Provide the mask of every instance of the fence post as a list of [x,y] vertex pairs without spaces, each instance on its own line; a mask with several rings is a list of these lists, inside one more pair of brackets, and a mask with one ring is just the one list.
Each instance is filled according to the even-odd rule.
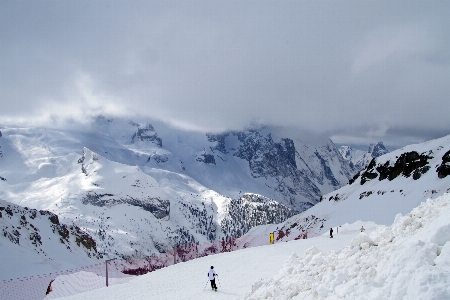
[[113,259],[106,260],[105,264],[106,266],[106,287],[108,287],[108,262],[114,260],[115,260],[115,258]]

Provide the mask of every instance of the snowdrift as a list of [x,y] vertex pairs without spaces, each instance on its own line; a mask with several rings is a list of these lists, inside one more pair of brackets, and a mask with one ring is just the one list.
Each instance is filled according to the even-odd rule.
[[294,253],[272,279],[257,281],[244,299],[339,299],[343,298],[350,299],[450,299],[450,287],[447,282],[450,277],[450,210],[450,193],[434,199],[429,199],[404,216],[398,213],[392,226],[381,225],[368,235],[363,232],[353,238],[350,245],[338,251],[321,252],[315,247],[308,248],[304,256],[300,257]]

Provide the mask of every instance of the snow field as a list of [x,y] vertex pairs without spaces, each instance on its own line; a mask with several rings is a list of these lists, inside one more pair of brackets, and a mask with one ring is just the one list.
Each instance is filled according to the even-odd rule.
[[349,246],[337,251],[332,250],[323,252],[316,247],[310,247],[302,257],[292,254],[277,274],[270,279],[262,280],[255,283],[244,299],[401,299],[450,299],[450,233],[450,193],[423,203],[404,216],[398,214],[392,226],[378,226],[371,234],[360,233],[352,239]]
[[[236,251],[209,256],[170,266],[145,275],[139,276],[127,283],[100,289],[67,297],[62,299],[168,299],[212,299],[243,299],[255,281],[264,278],[271,278],[276,274],[280,267],[290,256],[294,252],[303,254],[306,250],[313,246],[322,251],[338,250],[348,245],[363,224],[368,231],[375,229],[373,223],[358,222],[351,225],[343,225],[333,239],[325,235],[309,239],[293,241],[244,249]],[[210,284],[207,278],[207,272],[212,264],[218,274],[218,292],[212,295]]]

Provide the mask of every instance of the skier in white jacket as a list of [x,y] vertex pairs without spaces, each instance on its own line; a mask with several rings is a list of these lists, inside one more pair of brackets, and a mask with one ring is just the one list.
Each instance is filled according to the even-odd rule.
[[217,291],[217,287],[215,281],[215,276],[219,276],[218,275],[214,270],[214,268],[212,265],[208,273],[208,277],[211,282],[211,286],[212,290]]

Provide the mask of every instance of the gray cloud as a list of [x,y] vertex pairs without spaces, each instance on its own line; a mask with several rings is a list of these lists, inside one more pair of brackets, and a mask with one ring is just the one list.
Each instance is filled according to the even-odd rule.
[[71,119],[80,121],[99,113],[127,116],[138,114],[167,121],[182,127],[201,130],[239,129],[253,121],[278,125],[294,126],[310,131],[331,136],[339,143],[363,143],[384,140],[396,147],[412,141],[420,141],[449,133],[450,123],[448,103],[450,94],[450,21],[448,17],[450,3],[445,1],[135,1],[3,1],[0,10],[0,88],[2,92],[0,116],[1,120],[22,120]]

